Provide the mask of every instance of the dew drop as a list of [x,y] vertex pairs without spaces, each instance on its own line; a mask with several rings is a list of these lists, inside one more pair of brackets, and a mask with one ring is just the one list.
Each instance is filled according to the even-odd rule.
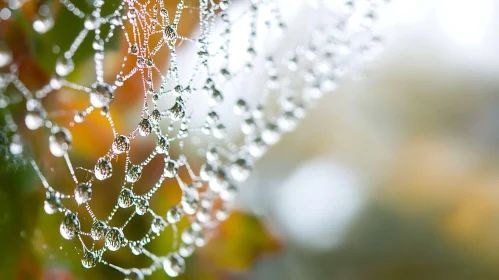
[[151,225],[151,229],[153,232],[158,234],[160,232],[166,227],[166,223],[162,217],[158,216],[156,216],[153,220]]
[[231,164],[230,168],[231,174],[233,179],[238,182],[242,182],[246,180],[250,174],[251,172],[251,165],[248,159],[244,158],[238,158]]
[[8,48],[6,44],[2,43],[0,43],[0,68],[9,65],[12,61],[13,58],[11,50]]
[[58,75],[63,77],[66,76],[72,72],[73,72],[74,68],[74,63],[72,59],[71,58],[67,58],[64,56],[57,59],[56,64],[55,70]]
[[173,207],[167,211],[166,218],[167,222],[171,224],[175,224],[179,222],[182,216],[182,212],[177,206]]
[[92,86],[92,88],[90,94],[90,102],[93,107],[98,108],[109,106],[110,102],[114,99],[114,89],[109,84],[103,83],[97,83]]
[[139,123],[138,128],[139,134],[144,137],[149,135],[152,131],[152,126],[148,118],[143,118]]
[[159,136],[157,140],[156,149],[155,147],[156,152],[160,154],[164,154],[168,155],[169,147],[169,141],[167,137],[163,136]]
[[130,147],[130,141],[127,136],[121,135],[117,135],[114,140],[112,144],[112,147],[113,153],[117,154],[121,154],[129,151]]
[[182,208],[186,214],[191,215],[195,213],[198,207],[200,202],[199,197],[199,193],[194,189],[187,189],[185,190],[184,190],[182,195],[181,202]]
[[25,117],[25,123],[27,128],[31,130],[35,130],[43,126],[46,116],[46,112],[41,109],[37,109],[28,112]]
[[50,151],[53,155],[57,157],[61,157],[64,156],[71,146],[72,138],[70,133],[67,129],[58,127],[54,127],[52,135],[49,138],[49,147]]
[[110,161],[103,157],[102,157],[100,158],[99,158],[94,168],[94,172],[96,179],[100,180],[104,180],[112,176],[112,166]]
[[114,227],[108,230],[105,236],[105,247],[112,251],[116,251],[126,244],[125,238],[123,233],[121,229]]
[[61,206],[61,202],[59,196],[51,192],[47,192],[46,196],[46,200],[44,202],[44,209],[47,214],[53,214],[60,211]]
[[126,275],[125,280],[142,280],[144,279],[144,275],[143,274],[139,269],[135,268],[132,268],[129,273]]
[[100,20],[100,19],[97,14],[93,13],[89,15],[88,15],[85,20],[84,23],[84,27],[88,30],[94,30],[99,28],[101,23]]
[[54,25],[54,21],[51,15],[48,15],[44,16],[40,15],[34,20],[32,26],[35,31],[40,34],[43,34],[51,30]]
[[136,241],[132,242],[130,242],[129,245],[131,251],[134,255],[138,255],[142,254],[143,250],[142,246]]
[[123,208],[127,208],[132,206],[134,202],[134,197],[133,193],[130,189],[124,188],[123,188],[120,193],[118,199],[118,203],[119,207]]
[[167,112],[168,117],[172,120],[175,121],[184,118],[185,114],[185,106],[183,102],[184,101],[179,101],[177,98],[177,100],[173,107],[170,108]]
[[104,238],[107,232],[108,228],[108,227],[103,221],[95,220],[91,227],[90,234],[93,240],[100,240]]
[[176,40],[178,36],[177,31],[171,26],[173,25],[167,25],[163,30],[163,37],[165,41],[171,41]]
[[171,178],[175,177],[178,171],[178,167],[179,169],[177,162],[176,162],[172,160],[166,160],[165,163],[164,171],[163,173],[166,177]]
[[134,199],[135,206],[135,210],[136,214],[141,215],[143,215],[148,211],[149,207],[149,202],[145,198],[141,197]]
[[71,212],[67,212],[60,226],[60,232],[63,238],[70,240],[72,239],[79,233],[80,229],[80,223],[78,219],[76,214]]
[[194,245],[190,244],[181,244],[179,248],[179,253],[182,257],[186,258],[191,256],[194,252],[195,248]]
[[183,258],[177,253],[172,253],[165,257],[163,261],[163,267],[167,275],[171,277],[176,277],[185,272],[185,262]]
[[262,138],[267,145],[272,145],[276,143],[280,140],[281,134],[279,130],[279,128],[275,123],[271,122],[270,122],[266,125],[265,129],[262,132]]
[[83,267],[88,268],[92,268],[96,266],[97,262],[97,255],[93,252],[89,250],[85,249],[85,251],[81,260]]
[[75,189],[74,193],[75,199],[78,204],[78,205],[83,204],[91,200],[92,196],[92,191],[91,184],[89,183],[80,183]]
[[130,183],[134,183],[138,181],[141,177],[142,171],[142,166],[140,165],[131,165],[127,172],[126,177],[126,181]]

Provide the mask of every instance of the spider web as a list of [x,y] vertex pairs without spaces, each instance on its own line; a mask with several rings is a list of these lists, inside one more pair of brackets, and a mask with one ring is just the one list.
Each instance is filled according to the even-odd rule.
[[[30,161],[46,190],[45,211],[49,214],[62,213],[60,232],[64,239],[79,241],[83,267],[91,268],[100,263],[122,272],[127,279],[141,279],[161,268],[172,278],[185,272],[185,260],[199,247],[204,246],[222,221],[228,217],[240,184],[250,176],[254,163],[287,132],[294,130],[309,108],[325,93],[335,89],[339,80],[353,68],[362,63],[380,41],[373,28],[381,2],[364,0],[346,1],[340,5],[326,1],[317,1],[313,16],[307,19],[307,32],[294,39],[288,52],[279,52],[265,42],[275,36],[289,36],[298,28],[291,22],[285,22],[279,9],[293,4],[286,1],[255,0],[249,1],[179,1],[174,10],[168,10],[162,1],[124,1],[109,14],[101,12],[105,1],[95,0],[90,13],[85,13],[69,0],[59,0],[73,16],[83,19],[81,30],[72,43],[57,60],[52,79],[40,89],[28,89],[18,75],[18,68],[9,49],[0,45],[0,66],[9,69],[0,75],[0,105],[10,137],[10,153],[16,155],[22,154],[24,145],[19,127],[24,126],[31,130],[45,130],[49,132],[48,141],[50,154],[64,162],[73,181],[72,192],[55,189],[35,160]],[[85,123],[89,115],[100,113],[107,121],[115,140],[91,166],[75,166],[72,154],[73,141],[89,141],[85,139],[72,139],[71,128]],[[137,125],[129,132],[117,131],[113,114],[113,102],[119,89],[138,76],[142,86],[140,94],[143,98]],[[47,96],[65,90],[88,96],[87,107],[64,111],[73,118],[65,123],[56,119],[60,112],[51,109],[44,101]],[[94,77],[89,84],[76,83],[67,78],[74,70],[88,66],[74,64],[73,59],[85,40],[92,40]],[[122,59],[121,69],[113,80],[106,80],[104,61],[112,36],[124,36],[128,50]],[[125,268],[106,260],[106,253],[124,250],[150,259],[150,267]],[[160,189],[174,186],[179,188],[181,194],[177,202],[165,212],[156,212],[152,200]],[[33,29],[42,35],[55,25],[47,5],[42,5],[39,11],[40,17],[33,22]],[[154,149],[142,160],[135,160],[130,156],[134,143],[145,139],[155,141]],[[160,255],[152,252],[151,243],[169,230],[174,237],[168,254]],[[163,161],[157,180],[144,191],[136,186],[142,177],[152,175],[147,170],[153,161]],[[147,218],[150,225],[141,238],[132,238],[126,231],[132,219]],[[249,75],[258,75],[265,86],[251,95],[241,89]],[[109,213],[94,213],[90,203],[98,194],[114,205]],[[102,189],[102,183],[118,176],[122,179],[117,196],[112,197]],[[16,123],[8,108],[17,103],[26,104],[27,112],[23,123]],[[198,28],[193,34],[181,34],[181,22],[197,22]],[[116,220],[116,213],[127,210],[127,217],[120,225]],[[26,3],[11,1],[9,9],[14,10]],[[14,87],[21,97],[5,91],[10,86]],[[201,166],[191,166],[190,162],[203,162]]]

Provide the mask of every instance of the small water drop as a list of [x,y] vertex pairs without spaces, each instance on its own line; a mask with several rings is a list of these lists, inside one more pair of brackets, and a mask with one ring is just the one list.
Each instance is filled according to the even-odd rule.
[[167,222],[171,224],[175,224],[179,222],[182,216],[182,212],[177,206],[173,207],[167,211],[166,218]]
[[75,188],[74,193],[74,195],[75,199],[78,204],[79,205],[87,202],[91,200],[92,196],[92,191],[91,184],[89,183],[81,183]]
[[129,245],[131,251],[134,255],[138,255],[142,254],[143,250],[142,246],[136,241],[132,242],[130,242]]
[[25,117],[25,123],[27,128],[31,130],[35,130],[43,126],[46,116],[46,112],[39,108],[36,108],[36,109],[32,111],[28,111]]
[[138,181],[140,179],[142,172],[142,166],[140,165],[131,165],[127,172],[126,177],[126,181],[130,183],[134,183]]
[[152,131],[152,126],[148,118],[143,118],[139,123],[138,128],[139,134],[144,137],[149,135]]
[[53,214],[59,211],[61,207],[61,201],[58,195],[57,195],[52,192],[47,192],[46,196],[46,200],[44,202],[44,209],[47,214]]
[[101,23],[100,18],[95,12],[87,16],[84,22],[84,27],[88,30],[94,30],[99,28]]
[[149,207],[149,201],[142,197],[139,197],[134,200],[135,208],[135,210],[136,214],[141,215],[143,215],[148,211]]
[[110,102],[114,99],[114,89],[109,84],[103,83],[95,83],[92,87],[90,94],[90,102],[93,107],[97,108],[101,108],[107,106],[109,106]]
[[134,201],[134,196],[133,192],[129,189],[127,188],[123,188],[120,193],[118,199],[118,203],[119,207],[123,208],[127,208],[133,205]]
[[162,154],[164,154],[168,155],[169,151],[169,141],[167,137],[165,136],[159,136],[157,140],[156,148],[155,148],[157,153]]
[[74,70],[74,65],[75,67],[73,60],[70,58],[66,58],[65,56],[61,56],[63,57],[58,58],[56,62],[55,70],[58,75],[63,77],[68,75],[69,74]]
[[8,47],[5,43],[0,43],[0,68],[9,65],[12,61],[13,58],[11,50]]
[[188,189],[184,190],[182,195],[181,202],[182,208],[186,214],[191,215],[195,213],[200,204],[199,195],[198,191],[194,189]]
[[60,232],[63,238],[70,240],[72,239],[79,233],[80,229],[80,223],[76,214],[68,211],[65,215],[65,216],[60,226]]
[[231,174],[233,179],[238,182],[242,182],[246,180],[249,176],[251,172],[251,164],[247,158],[242,157],[237,159],[231,164],[230,168]]
[[171,178],[175,177],[178,171],[178,167],[179,169],[177,162],[176,162],[172,160],[165,160],[165,165],[163,173],[166,177]]
[[108,227],[103,221],[95,220],[91,227],[90,234],[93,240],[100,240],[104,238],[106,233],[107,233]]
[[61,157],[64,156],[71,146],[72,138],[70,133],[67,129],[59,127],[54,127],[52,131],[53,132],[51,136],[49,138],[49,149],[52,154],[57,157]]
[[143,274],[139,269],[135,268],[132,268],[129,273],[126,275],[125,280],[142,280],[144,279],[144,275]]
[[166,223],[162,217],[158,216],[156,216],[153,220],[151,225],[151,229],[153,232],[158,234],[159,233],[166,227]]
[[54,25],[54,21],[52,16],[49,14],[45,15],[39,15],[33,22],[32,26],[35,31],[40,34],[43,34],[51,30]]
[[126,244],[126,240],[122,231],[120,228],[113,227],[108,230],[105,236],[105,247],[112,251],[116,251]]
[[163,267],[167,275],[171,277],[176,277],[185,272],[185,262],[183,258],[177,253],[172,253],[165,257],[163,261]]
[[102,157],[100,158],[99,158],[94,168],[94,172],[96,179],[100,180],[104,180],[112,176],[112,166],[110,161],[103,157]]
[[96,266],[97,262],[97,255],[93,252],[89,250],[85,249],[83,250],[85,251],[81,260],[83,267],[88,268],[92,268]]
[[113,153],[117,154],[121,154],[129,151],[130,149],[130,141],[127,136],[121,135],[117,135],[114,140],[112,144],[112,147]]
[[168,117],[172,120],[175,121],[184,118],[185,114],[185,107],[184,103],[181,99],[177,99],[177,100],[173,107],[170,108],[167,112]]

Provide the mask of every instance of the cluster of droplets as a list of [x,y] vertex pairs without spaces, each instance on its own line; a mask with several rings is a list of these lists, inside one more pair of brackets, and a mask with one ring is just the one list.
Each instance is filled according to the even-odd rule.
[[[4,109],[18,101],[6,94],[7,85],[12,85],[21,94],[26,106],[25,124],[16,124],[7,109],[3,111],[11,138],[10,151],[14,154],[23,154],[22,140],[18,126],[23,125],[29,130],[49,130],[49,151],[55,157],[63,158],[74,181],[74,194],[64,194],[54,189],[33,159],[32,163],[46,190],[44,209],[47,214],[60,213],[64,215],[59,230],[65,240],[79,239],[83,249],[81,264],[89,269],[100,263],[111,267],[123,273],[126,279],[142,279],[159,268],[172,278],[185,272],[185,258],[191,256],[197,247],[202,247],[216,232],[217,226],[228,217],[240,184],[250,176],[255,162],[264,155],[269,147],[277,143],[285,132],[293,131],[310,106],[326,92],[334,90],[340,78],[380,41],[372,30],[380,3],[373,0],[346,1],[341,10],[322,9],[313,30],[291,52],[274,54],[258,49],[256,42],[261,31],[258,27],[259,20],[263,20],[267,29],[288,30],[276,1],[251,0],[242,17],[249,17],[250,30],[246,47],[247,58],[241,70],[231,67],[230,50],[233,23],[237,20],[229,13],[232,0],[223,0],[216,4],[212,1],[202,0],[194,7],[187,7],[183,0],[179,1],[174,15],[170,15],[162,1],[141,4],[131,1],[123,1],[110,15],[101,15],[103,0],[94,0],[91,13],[86,14],[68,0],[60,0],[61,4],[76,17],[83,19],[83,26],[71,45],[56,61],[53,76],[45,86],[37,90],[29,90],[17,75],[18,70],[11,52],[4,44],[0,44],[0,68],[8,68],[8,72],[0,74],[0,108]],[[42,101],[47,94],[65,87],[88,94],[88,108],[75,111],[70,127],[84,122],[87,116],[97,109],[108,121],[115,138],[107,153],[96,159],[94,166],[84,170],[90,175],[83,181],[76,176],[70,155],[73,139],[68,127],[51,119]],[[227,83],[253,70],[258,57],[264,59],[266,84],[258,103],[243,95],[233,100],[233,118],[237,119],[242,138],[241,142],[232,141],[224,118],[220,114],[221,106],[226,103]],[[144,104],[136,128],[128,134],[117,133],[110,113],[117,89],[123,86],[133,75],[140,75],[144,84]],[[107,180],[113,176],[113,160],[124,154],[126,161],[123,184],[113,209],[107,218],[98,217],[93,213],[89,203],[92,199],[94,182]],[[106,44],[115,33],[125,38],[128,44],[128,52],[123,60],[122,70],[129,59],[137,62],[129,72],[120,71],[113,82],[105,83],[103,65]],[[88,86],[75,84],[66,79],[76,68],[73,57],[86,37],[91,37],[94,54],[95,82]],[[150,200],[166,180],[176,180],[182,192],[180,202],[161,215],[151,208]],[[122,268],[105,260],[105,251],[117,251],[126,247],[135,255],[145,255],[152,260],[151,266],[144,268]],[[139,195],[132,188],[142,177],[144,168],[156,157],[163,158],[164,166],[160,177],[147,193]],[[195,62],[191,78],[186,82],[180,81],[176,49],[183,42],[196,45]],[[174,144],[181,152],[186,141],[199,138],[207,139],[205,146],[198,149],[203,163],[197,172],[192,168],[184,154],[171,151]],[[138,137],[155,137],[156,146],[144,162],[133,163],[130,158],[131,142]],[[140,240],[128,240],[123,231],[133,216],[152,215],[152,221],[148,231]],[[173,229],[175,241],[171,252],[165,256],[157,256],[148,250],[146,245],[163,233],[168,228]],[[185,8],[197,13],[199,24],[199,36],[193,39],[178,33],[180,19],[194,14],[182,15]],[[55,24],[48,5],[41,5],[32,27],[38,33],[43,34],[50,31]],[[206,97],[206,112],[202,113],[201,124],[195,124],[192,100],[194,94]],[[133,213],[121,227],[110,227],[110,222],[117,211],[126,208],[134,209]],[[91,229],[82,229],[78,211],[87,211],[92,219]],[[104,246],[100,248],[85,243],[80,236],[90,236],[93,241],[104,240]],[[361,27],[353,31],[349,27],[349,20],[360,13]],[[173,105],[166,109],[161,107],[163,97],[173,96]],[[190,223],[177,235],[177,225],[185,217]],[[81,208],[72,211],[63,201],[74,200]],[[179,174],[181,167],[186,169],[190,182],[186,184]],[[169,53],[169,60],[163,61],[165,56],[156,56],[164,47]],[[162,72],[157,65],[169,64],[168,70]],[[220,34],[215,27],[219,21],[224,30]],[[367,5],[364,10],[355,9],[360,2]],[[101,34],[102,26],[108,26],[108,34]],[[270,16],[264,18],[261,11],[270,11]],[[126,28],[127,24],[131,26],[131,32]],[[289,80],[289,76],[301,78]],[[165,132],[165,121],[169,124]]]

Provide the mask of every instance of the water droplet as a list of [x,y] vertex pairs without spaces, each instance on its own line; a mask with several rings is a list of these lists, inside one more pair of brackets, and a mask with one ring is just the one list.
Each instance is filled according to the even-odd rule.
[[171,25],[167,25],[163,30],[163,37],[165,41],[172,41],[176,40],[178,36],[177,32],[173,26]]
[[219,117],[217,113],[214,111],[212,111],[208,113],[206,118],[206,122],[209,124],[213,124],[219,121]]
[[46,200],[44,202],[44,209],[47,214],[53,214],[60,211],[61,206],[61,202],[59,196],[51,192],[47,192],[46,196]]
[[267,145],[263,140],[261,137],[258,137],[254,139],[248,144],[248,150],[251,156],[252,156],[255,158],[259,158],[265,153],[267,149]]
[[139,269],[135,268],[132,268],[129,273],[126,275],[125,280],[142,280],[144,279],[144,275],[143,274]]
[[91,227],[90,234],[93,240],[100,240],[105,237],[106,232],[107,234],[108,227],[103,221],[95,220]]
[[67,129],[58,127],[54,127],[52,131],[53,132],[52,134],[49,138],[49,147],[50,151],[54,156],[58,157],[62,157],[68,151],[71,146],[72,138],[70,133]]
[[153,220],[151,225],[151,229],[154,233],[158,233],[162,231],[166,226],[166,223],[162,217],[158,216],[156,216]]
[[130,141],[127,136],[121,135],[117,135],[114,140],[112,144],[112,147],[113,153],[117,154],[121,154],[129,151],[130,147]]
[[228,209],[225,207],[221,207],[221,208],[217,210],[215,215],[217,220],[220,221],[224,221],[228,218],[229,214]]
[[23,147],[22,143],[18,142],[21,140],[18,140],[11,142],[9,146],[9,150],[11,154],[16,155],[20,155],[23,151]]
[[195,248],[194,245],[190,244],[181,244],[179,248],[179,253],[182,257],[186,258],[191,256],[194,252]]
[[37,109],[28,112],[25,117],[25,123],[27,128],[31,130],[35,130],[43,126],[46,116],[46,112],[41,109],[37,108]]
[[250,174],[251,172],[251,164],[248,159],[244,158],[239,158],[231,164],[230,168],[231,174],[233,179],[238,182],[242,182],[246,180]]
[[139,123],[138,128],[139,134],[144,137],[149,135],[152,131],[152,126],[148,118],[143,118]]
[[99,28],[101,23],[98,14],[93,13],[89,15],[88,15],[85,20],[84,23],[84,27],[88,30],[94,30]]
[[237,115],[242,115],[248,113],[249,109],[247,104],[245,100],[243,99],[238,99],[235,104],[234,107],[234,113]]
[[130,242],[129,245],[131,251],[134,255],[138,255],[142,254],[143,249],[141,245],[138,242],[134,241],[135,242]]
[[168,155],[169,149],[169,141],[167,137],[163,136],[159,136],[157,140],[156,148],[156,152],[160,154],[164,154]]
[[280,140],[281,134],[279,130],[279,128],[275,123],[271,122],[268,122],[264,130],[262,132],[262,138],[267,145],[272,145],[276,143]]
[[79,233],[80,229],[80,223],[78,219],[76,214],[71,212],[67,212],[60,226],[60,232],[63,238],[70,240],[72,239]]
[[223,11],[229,8],[230,2],[230,0],[222,0],[221,2],[220,0],[219,6],[222,11]]
[[100,180],[104,180],[112,176],[112,166],[110,161],[103,157],[102,157],[100,158],[99,158],[94,168],[94,172],[96,179]]
[[228,202],[232,202],[236,198],[238,191],[237,187],[235,185],[231,184],[228,185],[228,186],[220,191],[220,198],[225,201]]
[[215,163],[219,161],[220,157],[219,151],[217,147],[211,147],[213,148],[208,149],[206,153],[206,158],[208,162],[211,162]]
[[176,277],[185,272],[185,262],[183,258],[177,253],[172,253],[165,257],[163,261],[163,267],[167,275],[171,277]]
[[201,233],[197,230],[191,225],[191,226],[185,228],[182,233],[181,236],[182,241],[186,244],[193,244],[195,240],[200,234]]
[[84,120],[86,115],[84,111],[79,111],[75,113],[74,117],[74,121],[77,123],[82,123]]
[[79,205],[87,202],[91,200],[92,196],[92,191],[91,184],[89,183],[80,183],[75,189],[74,193],[75,199],[78,204]]
[[127,208],[133,205],[134,201],[134,197],[133,193],[130,189],[124,188],[123,188],[120,193],[118,199],[118,203],[119,207],[123,208]]
[[222,92],[217,89],[213,88],[213,89],[211,92],[211,93],[210,97],[208,101],[209,106],[216,106],[222,104],[222,103],[224,99],[222,93]]
[[165,160],[165,165],[163,173],[166,177],[171,178],[175,177],[178,171],[178,165],[175,161],[171,160]]
[[40,34],[43,34],[51,30],[54,25],[54,21],[51,15],[48,15],[44,16],[40,15],[34,20],[32,26],[35,31]]
[[182,216],[182,212],[179,208],[175,206],[168,210],[166,216],[166,220],[171,224],[175,224],[179,222]]
[[97,262],[97,255],[93,252],[89,250],[85,249],[85,251],[81,260],[83,267],[88,268],[92,268],[96,266]]
[[170,108],[167,112],[168,117],[172,120],[175,121],[182,119],[185,115],[185,107],[184,102],[178,99],[177,100],[173,107]]
[[135,206],[135,212],[139,215],[143,215],[148,211],[149,207],[149,201],[142,197],[139,197],[134,200]]
[[71,58],[67,58],[64,56],[57,59],[55,68],[56,72],[58,75],[63,77],[66,76],[71,73],[74,69],[74,63],[72,59]]
[[209,182],[209,187],[213,192],[218,193],[228,185],[227,176],[226,171],[222,168],[218,168],[215,172],[214,176]]
[[127,172],[126,177],[126,181],[130,183],[134,183],[138,181],[141,177],[142,171],[142,166],[140,165],[131,165]]
[[297,124],[297,119],[294,114],[293,111],[288,111],[278,118],[277,123],[280,130],[287,132],[291,131],[295,129]]
[[244,120],[243,121],[241,125],[241,129],[244,134],[249,135],[255,132],[257,127],[257,125],[254,118],[252,117],[250,117]]
[[112,251],[116,251],[126,244],[126,240],[123,233],[121,229],[114,227],[108,230],[105,236],[105,247]]
[[206,163],[202,165],[200,169],[200,176],[202,180],[206,181],[210,181],[215,175],[215,167],[210,164]]
[[218,139],[222,139],[226,137],[227,135],[227,133],[225,125],[221,123],[220,123],[213,127],[212,130],[213,136]]
[[92,88],[90,94],[90,102],[93,107],[98,108],[109,106],[110,102],[114,99],[114,89],[109,84],[103,83],[97,83],[92,86]]
[[10,50],[6,44],[2,43],[0,43],[0,68],[9,65],[12,61],[13,58],[11,50]]
[[194,189],[187,189],[183,191],[183,192],[181,200],[181,204],[183,209],[186,214],[191,215],[195,213],[200,203],[199,197],[199,193]]

